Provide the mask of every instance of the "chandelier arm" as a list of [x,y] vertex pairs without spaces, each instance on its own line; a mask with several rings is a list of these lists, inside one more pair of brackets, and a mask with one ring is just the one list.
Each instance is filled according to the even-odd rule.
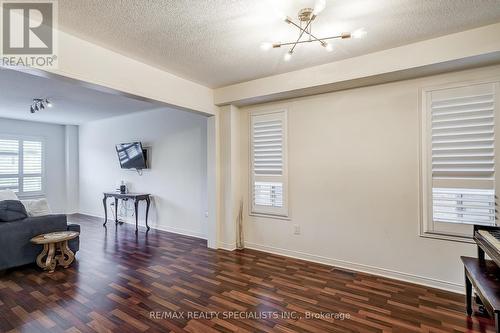
[[290,54],[293,53],[294,50],[297,44],[298,44],[304,33],[307,29],[311,23],[313,19],[312,19],[308,21],[306,26],[305,26],[304,30],[302,30],[297,40],[290,50],[289,52]]
[[[322,45],[323,46],[325,40],[341,38],[350,38],[350,34],[348,35],[345,34],[323,38],[318,38],[312,34],[313,33],[307,31],[290,19],[286,22],[293,25],[297,28],[303,33],[305,32],[307,34]],[[292,45],[295,42],[291,42],[289,43],[280,43],[280,46]],[[297,44],[300,44],[303,43],[298,41]],[[307,42],[311,42],[313,41],[309,41]]]
[[337,39],[342,38],[342,35],[338,35],[340,36],[335,36],[323,38],[318,38],[312,37],[316,39],[314,40],[297,41],[291,42],[279,43],[277,47],[292,45],[297,44],[308,43],[317,41],[321,43],[322,43],[322,41],[333,39]]
[[314,36],[311,32],[306,31],[303,29],[301,27],[291,20],[289,20],[289,23],[293,25],[299,29],[301,31],[306,33],[314,39],[318,41],[320,40]]
[[342,39],[351,38],[350,34],[348,35],[340,35],[328,37],[322,38],[317,39],[317,41],[323,41],[333,39]]

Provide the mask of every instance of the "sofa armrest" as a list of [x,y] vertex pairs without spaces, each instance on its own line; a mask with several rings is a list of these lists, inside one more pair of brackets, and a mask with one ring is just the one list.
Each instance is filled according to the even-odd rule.
[[70,231],[80,232],[81,230],[81,228],[79,224],[68,224],[67,226],[67,230]]
[[[71,250],[75,253],[78,251],[79,251],[79,245],[80,241],[78,236],[77,238],[73,239],[68,242],[68,244]],[[68,224],[67,226],[67,230],[70,231],[80,232],[81,230],[81,229],[80,225],[76,224]]]

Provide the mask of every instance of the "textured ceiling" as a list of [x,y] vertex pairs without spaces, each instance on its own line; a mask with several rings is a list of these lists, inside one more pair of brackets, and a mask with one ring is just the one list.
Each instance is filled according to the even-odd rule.
[[[124,96],[109,94],[59,80],[46,78],[6,69],[0,69],[0,117],[15,119],[64,124],[70,124],[79,125],[87,122],[155,108],[159,106],[148,102],[135,100]],[[47,98],[55,105],[31,115],[29,108],[34,98]]]
[[327,7],[316,19],[313,29],[319,37],[364,27],[368,34],[364,39],[338,40],[334,42],[334,52],[328,53],[320,46],[312,44],[299,47],[290,62],[282,61],[285,49],[262,51],[259,46],[262,41],[283,41],[296,38],[298,32],[280,20],[276,14],[280,11],[294,18],[301,7],[314,6],[314,0],[96,0],[59,0],[59,24],[63,30],[133,58],[210,87],[217,87],[330,62],[498,22],[500,21],[500,0],[327,0]]

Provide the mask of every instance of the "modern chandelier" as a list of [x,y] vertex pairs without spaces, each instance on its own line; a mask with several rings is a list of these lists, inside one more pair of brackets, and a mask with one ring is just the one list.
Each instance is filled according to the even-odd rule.
[[363,29],[359,29],[352,32],[346,32],[332,36],[319,38],[312,33],[312,26],[313,22],[317,17],[319,13],[323,11],[326,6],[326,0],[317,0],[314,8],[303,8],[298,13],[299,24],[295,23],[289,16],[283,15],[282,20],[288,24],[296,27],[299,31],[298,37],[295,41],[285,42],[277,42],[273,43],[269,42],[265,42],[260,45],[263,50],[268,50],[272,48],[278,48],[290,46],[289,51],[284,56],[284,61],[289,61],[291,58],[297,46],[300,44],[317,42],[328,52],[333,51],[333,46],[327,41],[335,39],[340,39],[359,38],[363,37],[367,32]]

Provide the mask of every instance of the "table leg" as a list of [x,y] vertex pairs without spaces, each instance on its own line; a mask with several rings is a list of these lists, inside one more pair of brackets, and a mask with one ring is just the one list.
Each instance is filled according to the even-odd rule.
[[494,317],[495,317],[496,333],[500,333],[500,314],[499,312],[495,312]]
[[104,222],[103,226],[105,226],[107,222],[107,207],[106,203],[107,201],[107,197],[105,194],[103,199],[104,213]]
[[118,198],[115,197],[114,200],[115,206],[114,204],[115,212],[115,224],[118,224],[119,220],[118,222],[118,214],[117,216],[118,210]]
[[465,279],[466,299],[466,312],[468,316],[471,316],[472,314],[472,284],[467,275],[467,273],[465,273]]
[[138,201],[136,198],[134,201],[135,218],[136,229],[135,231],[137,234],[138,230]]
[[478,250],[477,248],[478,254],[478,258],[480,261],[484,261],[485,259],[485,253],[483,249],[478,246]]
[[41,253],[37,256],[36,262],[39,267],[43,269],[45,268],[45,265],[43,261],[44,257],[47,255],[49,247],[48,244],[43,244],[43,249]]
[[147,229],[148,232],[150,229],[149,225],[148,224],[148,217],[150,206],[150,198],[148,197],[146,197],[146,210],[145,221]]
[[68,268],[71,263],[73,262],[75,257],[73,252],[71,250],[68,245],[68,241],[63,241],[58,244],[61,252],[60,256],[58,258],[58,263],[65,268]]
[[53,273],[56,265],[55,254],[55,244],[53,243],[48,244],[48,248],[49,247],[47,256],[45,264],[45,269],[49,271],[49,273]]

